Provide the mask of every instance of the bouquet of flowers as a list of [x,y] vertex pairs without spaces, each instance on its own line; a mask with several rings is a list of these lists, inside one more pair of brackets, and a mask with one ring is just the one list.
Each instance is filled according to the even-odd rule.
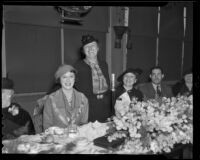
[[[118,148],[120,152],[139,154],[150,152],[155,153],[170,152],[174,145],[180,143],[184,144],[189,143],[193,143],[193,97],[192,95],[188,97],[184,96],[168,98],[164,97],[159,100],[152,99],[150,100],[139,102],[137,100],[133,99],[129,105],[130,106],[124,106],[119,108],[117,116],[112,117],[114,129],[110,133],[108,137],[108,141],[112,141],[118,138],[125,138],[125,143]],[[122,103],[127,105],[129,103]]]

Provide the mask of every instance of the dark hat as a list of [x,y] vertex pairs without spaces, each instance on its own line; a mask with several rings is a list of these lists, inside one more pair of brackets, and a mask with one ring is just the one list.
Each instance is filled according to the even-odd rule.
[[83,35],[82,38],[81,42],[82,40],[82,46],[84,46],[89,43],[93,42],[97,42],[98,44],[98,40],[96,39],[91,35],[87,34],[88,35]]
[[67,72],[72,72],[77,73],[76,69],[72,66],[70,65],[64,64],[60,66],[57,70],[55,74],[55,78],[57,79],[61,77],[61,76]]
[[137,76],[135,77],[138,78],[138,76],[142,74],[143,71],[139,68],[133,69],[134,68],[129,68],[123,72],[117,79],[118,82],[122,82],[123,80],[123,76],[127,73],[132,73]]
[[185,71],[184,70],[183,76],[187,75],[188,74],[192,74],[192,68],[189,69]]
[[2,78],[2,89],[12,89],[13,91],[14,87],[14,84],[12,80],[7,78]]

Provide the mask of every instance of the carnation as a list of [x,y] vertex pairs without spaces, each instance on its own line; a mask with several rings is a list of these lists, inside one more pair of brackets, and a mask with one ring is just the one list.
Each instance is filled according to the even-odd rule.
[[[189,97],[184,96],[168,98],[164,97],[159,101],[152,99],[146,101],[138,102],[135,100],[127,107],[127,104],[120,107],[119,105],[118,107],[123,116],[115,116],[110,120],[113,124],[116,129],[115,132],[109,133],[108,139],[110,142],[118,138],[125,137],[125,141],[119,148],[119,150],[129,153],[138,153],[138,154],[150,152],[155,154],[165,152],[170,152],[175,144],[180,144],[193,143],[193,97],[192,95]],[[126,106],[124,109],[123,110],[123,106]]]

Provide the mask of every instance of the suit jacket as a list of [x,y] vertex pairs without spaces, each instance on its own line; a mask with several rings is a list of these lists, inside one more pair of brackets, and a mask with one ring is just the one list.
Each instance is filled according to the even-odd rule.
[[88,101],[84,94],[74,89],[73,91],[72,100],[72,107],[70,107],[66,98],[61,88],[55,92],[52,93],[48,96],[46,101],[44,105],[43,118],[43,124],[44,130],[48,128],[53,126],[57,126],[63,128],[69,127],[68,126],[71,120],[71,118],[73,114],[76,115],[75,122],[75,124],[80,125],[88,122]]
[[[143,85],[138,87],[139,90],[143,93],[144,97],[144,99],[154,99],[155,97],[156,92],[154,88],[153,89],[153,85],[150,81],[150,83],[147,83]],[[169,98],[174,96],[173,95],[172,92],[171,87],[168,86],[162,83],[161,84],[161,97],[165,97]]]
[[97,95],[93,93],[93,89],[92,72],[91,67],[82,60],[80,60],[76,62],[74,66],[77,70],[78,72],[76,75],[76,77],[75,88],[79,91],[85,94],[88,99],[89,103],[89,116],[88,121],[89,121],[93,122],[97,120],[100,122],[105,122],[109,116],[110,117],[113,113],[114,109],[112,108],[111,97],[111,91],[109,90],[110,86],[110,82],[109,78],[108,69],[107,63],[105,61],[99,60],[98,61],[99,66],[105,78],[108,85],[108,90],[107,92],[103,94],[103,99],[97,99]]

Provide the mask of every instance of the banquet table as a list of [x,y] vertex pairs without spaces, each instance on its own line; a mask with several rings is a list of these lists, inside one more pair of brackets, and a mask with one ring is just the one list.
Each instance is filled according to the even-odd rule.
[[[151,155],[154,153],[137,153],[123,152],[118,150],[118,147],[123,143],[123,139],[119,139],[115,141],[111,142],[107,142],[106,132],[107,128],[106,128],[108,124],[98,123],[91,123],[86,125],[79,128],[78,131],[79,134],[72,136],[63,132],[60,133],[61,129],[59,128],[53,127],[47,131],[39,134],[33,135],[23,135],[15,139],[3,140],[2,142],[3,146],[2,151],[3,154],[11,153],[28,154],[131,154],[135,155],[135,154],[139,155],[143,154],[147,155]],[[175,157],[182,158],[182,150],[188,145],[178,144],[177,143],[170,153],[159,154],[167,158],[171,158]]]
[[54,153],[63,154],[105,154],[111,152],[107,149],[94,145],[93,140],[106,134],[107,126],[107,124],[99,123],[88,123],[88,124],[78,128],[78,129],[77,133],[69,134],[67,129],[68,128],[64,129],[57,127],[52,127],[39,134],[33,135],[23,135],[15,139],[2,140],[2,145],[3,143],[2,153],[11,153],[34,154],[56,154]]

